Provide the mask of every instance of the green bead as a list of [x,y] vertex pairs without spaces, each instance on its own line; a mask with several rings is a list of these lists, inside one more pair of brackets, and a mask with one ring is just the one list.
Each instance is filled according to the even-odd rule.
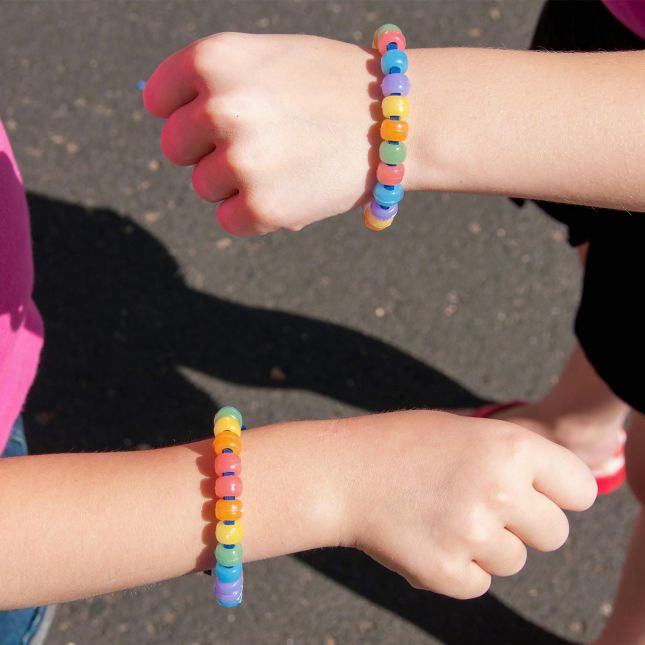
[[238,409],[232,406],[224,406],[219,410],[215,416],[215,421],[224,416],[229,416],[235,418],[242,427],[242,416]]
[[383,141],[380,146],[379,153],[380,159],[383,163],[390,164],[396,164],[403,163],[405,160],[407,152],[405,143],[399,142],[393,144],[386,141]]
[[233,546],[233,548],[225,548],[223,544],[218,544],[215,551],[215,557],[218,563],[228,567],[237,565],[242,563],[243,552],[242,551],[242,545],[238,543]]
[[400,32],[398,33],[403,33],[399,26],[389,23],[383,25],[376,30],[374,37],[374,42],[378,44],[378,40],[382,34],[386,31],[390,30]]

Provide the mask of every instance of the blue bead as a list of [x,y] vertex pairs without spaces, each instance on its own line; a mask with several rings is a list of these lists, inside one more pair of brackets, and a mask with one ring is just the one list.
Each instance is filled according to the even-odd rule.
[[[403,51],[397,49],[386,51],[381,58],[381,67],[384,74],[395,73],[405,73],[408,68],[408,61],[407,54]],[[392,68],[396,68],[396,71],[392,72]]]
[[215,572],[216,576],[223,582],[233,582],[239,579],[242,575],[242,564],[238,564],[230,567],[217,563],[216,565]]
[[386,186],[379,182],[377,182],[373,190],[373,196],[377,203],[383,206],[391,206],[400,202],[403,197],[403,189],[400,183],[393,186]]

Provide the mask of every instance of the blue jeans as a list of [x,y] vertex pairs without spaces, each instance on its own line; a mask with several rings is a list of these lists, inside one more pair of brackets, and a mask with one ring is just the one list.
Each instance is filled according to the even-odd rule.
[[[0,645],[26,645],[30,643],[38,631],[45,613],[46,607],[33,608],[7,611],[0,611]],[[5,458],[26,455],[28,451],[21,417],[19,417],[14,425],[7,445],[0,457]]]

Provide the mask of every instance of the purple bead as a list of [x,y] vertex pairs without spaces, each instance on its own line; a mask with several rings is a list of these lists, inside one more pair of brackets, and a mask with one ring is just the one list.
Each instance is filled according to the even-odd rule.
[[242,593],[243,587],[243,577],[241,577],[232,582],[224,582],[217,578],[215,580],[214,589],[218,598],[226,596],[236,596]]
[[396,215],[398,211],[398,203],[385,207],[381,205],[373,199],[370,205],[371,210],[373,214],[377,219],[386,221],[390,219]]
[[386,74],[381,84],[382,92],[384,96],[389,96],[394,94],[398,94],[404,96],[408,96],[410,85],[407,75],[400,73],[393,73],[391,74]]

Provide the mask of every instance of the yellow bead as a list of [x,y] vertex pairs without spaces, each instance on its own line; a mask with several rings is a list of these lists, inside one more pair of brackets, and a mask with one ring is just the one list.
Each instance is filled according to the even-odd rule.
[[386,96],[382,102],[382,109],[383,115],[387,118],[394,116],[398,116],[402,118],[409,116],[409,107],[408,98],[401,96]]
[[233,417],[229,416],[224,416],[216,420],[214,426],[214,432],[215,436],[227,431],[231,432],[238,436],[241,436],[241,427],[237,419]]
[[241,542],[243,533],[241,521],[236,521],[232,524],[225,524],[224,521],[219,521],[216,526],[216,538],[218,543],[223,544],[237,544]]
[[391,225],[393,218],[388,220],[382,220],[375,217],[371,211],[370,204],[364,209],[364,223],[367,228],[373,231],[379,231],[383,230]]

